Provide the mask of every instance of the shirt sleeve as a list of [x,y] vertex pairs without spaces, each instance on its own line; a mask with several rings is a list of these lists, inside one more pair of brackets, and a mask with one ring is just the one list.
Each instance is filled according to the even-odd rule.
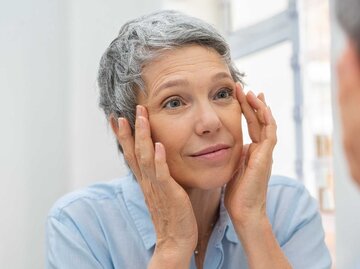
[[92,269],[97,269],[104,268],[93,254],[82,236],[69,226],[61,222],[56,217],[49,217],[47,221],[46,245],[46,269],[67,269],[71,268]]
[[275,223],[273,228],[277,236],[280,245],[294,269],[331,269],[331,260],[329,252],[324,240],[324,231],[322,225],[321,219],[316,200],[312,198],[304,186],[299,183],[284,187],[275,187],[278,198],[273,200],[273,205],[276,210],[274,213],[279,221]]

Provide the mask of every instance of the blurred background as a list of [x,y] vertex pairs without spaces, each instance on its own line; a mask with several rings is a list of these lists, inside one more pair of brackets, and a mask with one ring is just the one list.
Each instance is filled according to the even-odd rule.
[[10,1],[0,0],[0,216],[0,268],[43,268],[45,248],[44,242],[46,216],[53,203],[67,192],[84,187],[98,181],[107,181],[124,174],[126,170],[102,111],[98,107],[98,94],[96,82],[98,64],[102,54],[113,39],[124,22],[140,15],[161,9],[175,9],[208,21],[221,31],[230,43],[233,57],[240,71],[246,72],[246,89],[264,93],[278,123],[278,143],[274,156],[273,174],[286,175],[303,182],[317,200],[322,214],[327,242],[334,260],[334,268],[348,268],[355,259],[360,246],[360,229],[360,195],[350,180],[342,152],[340,126],[336,104],[336,78],[334,74],[335,63],[344,40],[335,20],[332,0],[190,0],[134,0],[130,1],[114,0],[99,1],[91,0],[18,0]]

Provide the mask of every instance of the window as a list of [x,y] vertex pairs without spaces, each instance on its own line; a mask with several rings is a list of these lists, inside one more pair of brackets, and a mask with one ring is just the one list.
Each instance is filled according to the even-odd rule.
[[275,14],[277,14],[287,9],[288,4],[288,0],[274,0],[270,1],[256,0],[248,1],[230,0],[231,12],[231,23],[232,27],[231,30],[234,31],[257,23],[257,22],[265,20],[271,17]]
[[[271,105],[271,109],[277,122],[282,122],[278,126],[278,143],[274,152],[274,158],[273,173],[276,174],[287,175],[293,178],[296,177],[295,161],[296,157],[295,128],[293,117],[294,98],[293,81],[293,75],[290,66],[290,61],[292,53],[291,43],[287,41],[271,47],[238,59],[236,63],[240,71],[244,70],[246,75],[244,80],[246,84],[245,91],[252,90],[258,93],[264,92],[267,102]],[[244,123],[244,136],[247,129]]]

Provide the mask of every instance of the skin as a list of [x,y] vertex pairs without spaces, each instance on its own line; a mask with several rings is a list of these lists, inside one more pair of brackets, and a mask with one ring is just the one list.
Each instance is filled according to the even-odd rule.
[[354,43],[350,40],[348,40],[347,44],[338,62],[338,80],[339,86],[338,99],[342,124],[343,138],[343,142],[344,148],[351,174],[355,182],[360,186],[360,145],[359,141],[360,131],[360,84],[360,55]]
[[[139,93],[134,137],[125,118],[112,119],[112,128],[124,150],[125,158],[135,175],[142,189],[157,235],[155,251],[148,268],[189,268],[190,260],[196,247],[199,251],[196,260],[197,267],[202,269],[207,245],[212,229],[212,225],[218,218],[222,186],[226,184],[225,195],[225,204],[238,236],[243,244],[250,268],[291,268],[272,233],[271,226],[266,214],[266,198],[267,186],[271,170],[273,149],[276,143],[276,124],[262,94],[257,97],[251,92],[245,95],[240,85],[233,81],[228,68],[219,55],[213,50],[194,45],[168,51],[143,69],[143,77],[146,87],[146,94]],[[242,112],[246,119],[252,144],[243,146],[241,123]],[[227,145],[217,153],[199,157],[196,153],[213,145]]]
[[[201,47],[187,47],[182,50],[169,52],[165,56],[143,68],[143,78],[148,91],[146,97],[142,92],[138,98],[139,104],[145,106],[148,112],[151,129],[152,140],[161,142],[166,148],[167,163],[173,177],[180,185],[189,190],[195,189],[210,190],[218,188],[224,185],[232,175],[238,164],[242,147],[241,116],[241,108],[235,97],[235,84],[227,67],[212,50],[205,49]],[[217,144],[223,144],[230,147],[226,157],[210,162],[192,156],[201,150]]]

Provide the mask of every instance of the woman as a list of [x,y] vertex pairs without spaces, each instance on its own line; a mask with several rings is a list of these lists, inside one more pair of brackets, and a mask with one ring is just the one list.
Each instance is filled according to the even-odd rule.
[[[360,101],[360,17],[357,15],[360,8],[360,0],[339,0],[335,2],[338,21],[345,34],[344,45],[337,60],[338,102],[339,113],[340,118],[343,147],[346,158],[349,171],[352,178],[359,189],[360,187],[360,145],[359,141],[360,129],[360,116],[359,118],[360,109],[359,105]],[[358,209],[360,204],[350,196],[346,196],[353,186],[349,184],[345,184],[346,187],[337,193],[337,199],[341,204],[347,218],[342,218],[342,222],[351,224],[346,226],[346,230],[339,230],[339,234],[342,233],[342,237],[340,247],[342,252],[346,254],[346,259],[343,258],[339,263],[342,267],[347,268],[360,269],[360,256],[357,250],[359,245],[360,234],[358,229],[359,217]],[[352,206],[356,210],[355,216],[352,209],[348,205]],[[338,174],[344,173],[343,168],[336,168],[341,169]],[[340,194],[343,193],[343,198]]]
[[360,186],[360,145],[358,139],[360,132],[360,119],[358,115],[359,110],[360,92],[360,20],[356,13],[360,7],[360,0],[344,0],[342,1],[336,1],[337,13],[340,24],[347,36],[344,48],[338,62],[338,76],[339,88],[338,99],[341,119],[343,143],[351,175],[354,181]]
[[[67,196],[58,202],[50,214],[48,224],[48,268],[330,268],[331,262],[324,240],[324,236],[316,203],[299,183],[280,177],[271,177],[272,152],[276,142],[276,124],[263,96],[256,96],[251,92],[245,95],[242,90],[242,77],[231,61],[228,45],[215,29],[201,21],[176,12],[163,11],[138,18],[125,24],[102,58],[99,71],[100,103],[112,127],[131,172],[128,176],[110,183],[97,185]],[[241,124],[242,113],[246,118],[252,143],[243,147]]]

